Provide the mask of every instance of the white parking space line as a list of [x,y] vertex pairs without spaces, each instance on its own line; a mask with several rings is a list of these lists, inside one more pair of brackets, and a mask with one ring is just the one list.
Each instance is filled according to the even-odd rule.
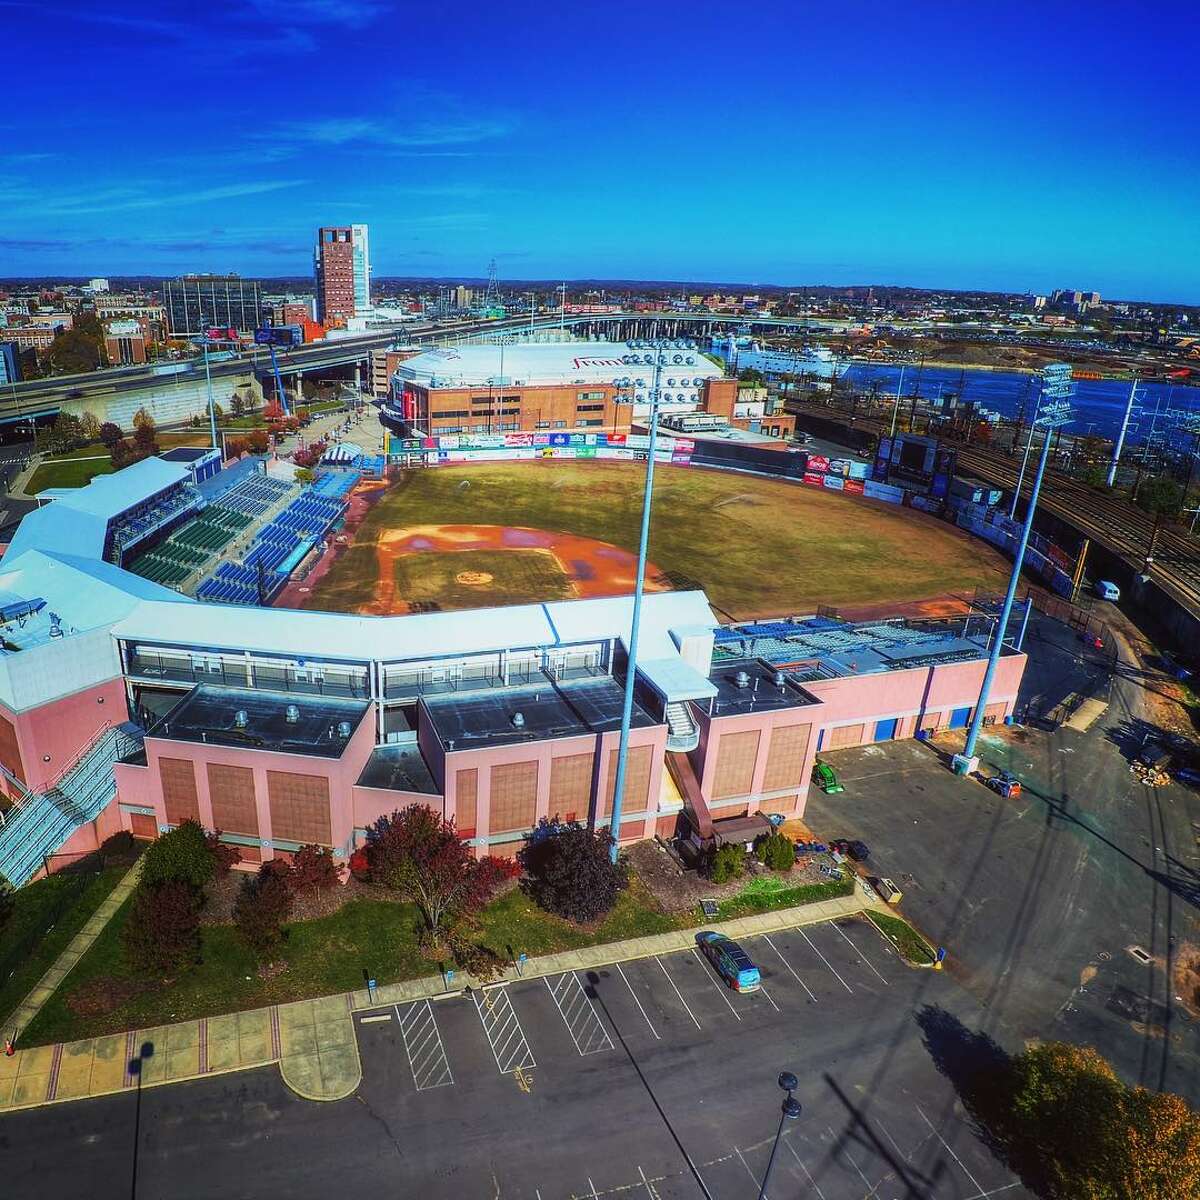
[[658,1193],[655,1189],[639,1164],[638,1168],[639,1173],[648,1195],[653,1200],[661,1200]]
[[760,984],[757,992],[762,995],[771,1005],[778,1014],[782,1011],[767,991],[764,985]]
[[359,1018],[360,1024],[387,1022],[392,1021],[392,1015],[389,1013],[378,1014],[363,1016]]
[[824,1194],[819,1186],[811,1174],[807,1166],[792,1145],[789,1140],[786,1143],[788,1149],[804,1173],[806,1177],[816,1193],[818,1200],[825,1200]]
[[567,972],[552,984],[550,977],[542,978],[581,1056],[606,1050],[613,1050],[613,1045],[592,1001],[583,989],[575,972]]
[[803,930],[798,928],[796,931],[800,934],[818,956],[832,972],[848,993],[853,993],[853,989],[849,986],[843,978],[819,950]]
[[764,935],[764,939],[787,969],[805,991],[813,1003],[817,1003],[817,998],[808,987],[801,978],[768,935]]
[[986,1196],[988,1193],[968,1169],[954,1150],[946,1141],[930,1121],[919,1105],[914,1105],[918,1113],[937,1139],[951,1156],[965,1174],[980,1196]]
[[634,991],[622,968],[620,963],[616,963],[617,969],[626,985],[634,1001],[646,1022],[652,1034],[657,1040],[661,1040],[661,1038],[645,1011],[640,1000]]
[[850,1155],[844,1144],[840,1141],[837,1133],[831,1126],[827,1126],[836,1150],[840,1150],[843,1157],[849,1162],[861,1179],[864,1186],[868,1188],[867,1196],[872,1195],[878,1186],[872,1188],[868,1179],[854,1159]]
[[599,1200],[599,1194],[597,1191],[594,1183],[590,1177],[588,1177],[588,1183],[591,1191],[591,1195],[595,1200]]
[[1021,1181],[1013,1181],[1013,1182],[985,1192],[980,1192],[975,1195],[968,1198],[968,1200],[987,1200],[987,1198],[995,1196],[1012,1189],[1021,1185]]
[[[740,1149],[735,1146],[734,1149],[738,1158],[754,1183],[755,1188],[761,1188],[759,1179],[755,1175],[747,1163]],[[769,1200],[768,1196],[765,1200]]]
[[473,993],[475,1007],[499,1070],[503,1074],[507,1074],[518,1068],[526,1069],[536,1067],[536,1062],[527,1042],[507,989],[501,988]]
[[889,982],[875,967],[867,958],[863,952],[843,931],[835,921],[832,926],[855,952],[863,963],[886,985],[890,986]]
[[429,1000],[414,1003],[402,1013],[397,1004],[395,1011],[415,1085],[418,1091],[449,1085],[454,1083],[438,1028]]
[[710,983],[722,998],[730,1012],[741,1022],[741,1017],[729,999],[725,988],[717,983],[713,973],[706,962],[700,956],[697,950],[693,949],[689,952],[695,957],[702,971]]
[[698,1030],[701,1029],[701,1025],[690,1007],[684,999],[677,986],[659,957],[655,955],[655,960],[659,965],[661,970]]

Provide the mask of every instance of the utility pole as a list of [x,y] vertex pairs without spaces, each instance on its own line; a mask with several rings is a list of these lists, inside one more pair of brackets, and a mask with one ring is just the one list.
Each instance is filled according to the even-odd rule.
[[1106,481],[1107,487],[1111,489],[1114,485],[1121,455],[1132,411],[1135,403],[1137,388],[1137,379],[1136,374],[1131,385],[1117,439],[1115,441]]

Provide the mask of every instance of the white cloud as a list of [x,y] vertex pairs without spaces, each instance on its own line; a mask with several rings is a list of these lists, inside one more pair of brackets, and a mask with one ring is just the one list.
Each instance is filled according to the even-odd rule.
[[300,180],[274,180],[223,185],[185,192],[171,191],[167,186],[159,184],[143,184],[111,188],[102,191],[42,200],[36,204],[36,212],[43,215],[60,216],[80,216],[100,212],[143,210],[167,207],[184,207],[207,202],[261,194],[301,186],[308,181]]

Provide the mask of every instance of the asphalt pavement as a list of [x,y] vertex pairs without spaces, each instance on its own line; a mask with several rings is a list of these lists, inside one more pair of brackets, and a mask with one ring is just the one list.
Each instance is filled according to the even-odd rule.
[[780,1118],[779,1071],[795,1071],[803,1114],[785,1129],[769,1195],[824,1200],[975,1200],[1026,1193],[962,1120],[951,1085],[939,1069],[963,1026],[978,1020],[978,1009],[951,976],[906,967],[874,927],[855,917],[746,940],[763,976],[763,991],[743,996],[722,988],[705,960],[692,950],[439,1000],[356,1014],[364,1078],[355,1096],[335,1104],[306,1104],[287,1091],[273,1068],[168,1088],[136,1094],[18,1113],[0,1122],[6,1197],[322,1197],[330,1194],[553,1198],[646,1196],[663,1200],[755,1200]]
[[[1180,1002],[1172,976],[1180,952],[1200,945],[1200,795],[1184,785],[1148,788],[1129,772],[1129,760],[1150,724],[1145,717],[1140,674],[1126,662],[1116,672],[1109,707],[1089,730],[1021,728],[980,739],[983,760],[1013,771],[1024,784],[1021,797],[1009,800],[948,772],[933,750],[910,740],[829,754],[847,790],[836,797],[813,792],[805,818],[826,836],[861,837],[872,849],[873,867],[903,889],[903,911],[929,938],[950,948],[949,969],[983,1009],[982,1027],[1009,1044],[1032,1037],[1095,1045],[1129,1081],[1200,1100],[1200,1024]],[[1096,679],[1101,666],[1069,629],[1039,618],[1027,647],[1035,657],[1018,701],[1040,711]]]

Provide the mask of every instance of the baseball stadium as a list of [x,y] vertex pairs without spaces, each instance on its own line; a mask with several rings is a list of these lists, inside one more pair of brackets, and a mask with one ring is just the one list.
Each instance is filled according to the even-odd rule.
[[[818,752],[967,724],[979,691],[995,620],[965,602],[978,589],[994,591],[1007,571],[1003,555],[851,465],[771,448],[773,472],[686,438],[659,438],[638,656],[630,668],[630,632],[648,439],[627,411],[624,428],[431,435],[404,427],[382,458],[332,452],[313,474],[280,460],[179,450],[53,495],[22,521],[0,563],[0,874],[16,887],[94,848],[119,829],[148,840],[192,818],[237,847],[246,868],[316,842],[346,860],[378,817],[415,801],[444,813],[479,854],[514,855],[542,816],[611,823],[625,681],[633,669],[634,700],[618,837],[754,835],[770,815],[801,816]],[[984,720],[1009,719],[1026,662],[1023,652],[1005,644]]]

